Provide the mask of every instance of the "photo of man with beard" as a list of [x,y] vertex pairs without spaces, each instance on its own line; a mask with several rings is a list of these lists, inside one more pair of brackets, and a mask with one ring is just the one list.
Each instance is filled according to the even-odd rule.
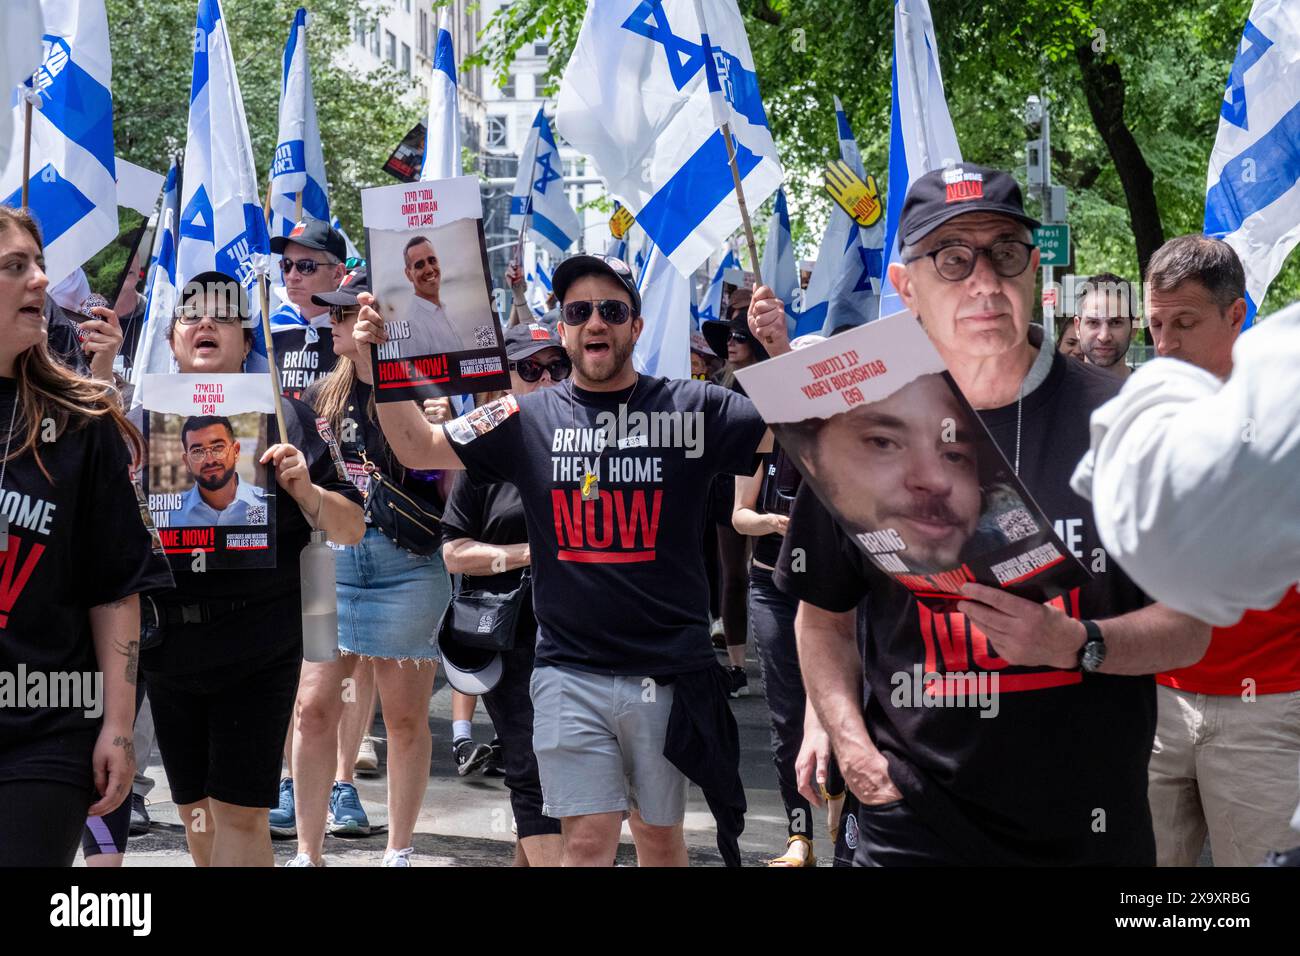
[[979,530],[983,503],[980,468],[979,432],[941,373],[923,374],[882,401],[865,404],[826,419],[819,418],[777,427],[778,442],[803,465],[811,482],[821,490],[824,501],[852,534],[893,572],[930,574],[960,566],[964,549]]
[[226,525],[258,525],[267,523],[267,495],[263,488],[241,481],[236,471],[241,449],[229,418],[218,416],[192,416],[182,426],[181,437],[185,467],[195,482],[184,495],[180,507],[170,515],[170,527],[196,527]]

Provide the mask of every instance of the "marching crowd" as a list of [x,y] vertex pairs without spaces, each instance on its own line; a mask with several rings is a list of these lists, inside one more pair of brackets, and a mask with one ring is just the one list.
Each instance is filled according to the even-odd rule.
[[[1216,865],[1294,862],[1300,788],[1300,591],[1218,626],[1159,602],[1109,556],[1092,503],[1077,490],[1075,471],[1092,447],[1091,415],[1120,396],[1140,303],[1132,283],[1106,272],[1083,283],[1076,316],[1055,339],[1032,321],[1038,254],[1019,188],[1008,173],[964,163],[983,189],[950,194],[939,170],[911,184],[900,221],[901,257],[889,277],[1017,475],[1092,577],[1058,609],[972,582],[954,610],[934,611],[876,568],[805,485],[736,380],[735,371],[791,351],[785,306],[768,287],[736,290],[725,317],[691,336],[691,380],[639,375],[631,358],[643,321],[634,273],[618,258],[573,254],[554,270],[554,310],[539,321],[528,312],[517,267],[506,276],[517,297],[505,335],[511,389],[479,396],[457,417],[449,401],[375,402],[371,347],[389,339],[363,263],[347,260],[341,235],[312,220],[272,243],[300,326],[272,337],[277,362],[300,373],[284,393],[285,430],[261,454],[279,484],[274,570],[191,570],[156,553],[135,483],[146,452],[126,384],[111,370],[124,334],[112,308],[72,318],[48,298],[39,228],[25,211],[0,206],[0,672],[103,673],[103,716],[68,708],[0,705],[0,865],[71,865],[79,845],[91,865],[121,864],[131,826],[145,824],[143,766],[156,745],[195,865],[272,865],[272,835],[298,841],[292,866],[322,866],[325,834],[370,832],[353,779],[379,699],[387,740],[387,866],[411,866],[413,836],[433,757],[427,711],[439,666],[453,688],[453,757],[463,775],[487,767],[505,776],[521,866],[611,865],[626,821],[641,865],[686,865],[683,821],[691,782],[709,802],[723,861],[737,865],[746,804],[731,699],[749,694],[746,648],[756,651],[771,722],[771,752],[789,831],[770,866],[815,866],[814,839],[841,865],[1195,865],[1207,841]],[[1228,380],[1246,311],[1244,270],[1230,246],[1188,235],[1165,243],[1146,268],[1142,312],[1156,351]],[[248,300],[231,277],[208,272],[186,282],[167,336],[180,373],[239,373],[255,343]],[[303,660],[299,555],[318,529],[335,545],[339,656],[331,662]],[[998,714],[896,701],[896,677],[916,668],[998,674]],[[238,442],[226,419],[186,423],[185,460],[198,485],[239,503]],[[601,424],[622,411],[697,416],[703,439],[689,449],[613,440]],[[898,513],[934,514],[952,493],[938,473],[915,467],[897,482]],[[481,695],[497,738],[472,741],[471,718]],[[886,435],[864,434],[860,441],[899,456],[920,455]],[[465,641],[460,615],[494,621],[483,640]],[[442,281],[436,253],[417,248],[425,283]],[[1255,541],[1220,541],[1223,563]]]

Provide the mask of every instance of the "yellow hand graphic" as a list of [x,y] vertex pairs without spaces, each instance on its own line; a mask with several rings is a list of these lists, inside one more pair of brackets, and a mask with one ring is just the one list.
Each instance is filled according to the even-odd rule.
[[868,175],[865,182],[841,159],[827,164],[824,176],[825,188],[834,201],[860,226],[869,227],[878,221],[883,211],[874,177]]
[[615,239],[622,240],[635,221],[633,216],[627,208],[622,206],[614,213],[609,222],[609,226],[611,233]]

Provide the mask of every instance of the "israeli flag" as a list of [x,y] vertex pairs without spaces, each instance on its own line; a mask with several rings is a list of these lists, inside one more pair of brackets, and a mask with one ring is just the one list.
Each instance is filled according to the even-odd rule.
[[308,57],[307,33],[308,17],[306,9],[300,7],[296,12],[284,50],[278,139],[271,170],[271,211],[270,236],[288,236],[301,216],[297,212],[297,202],[300,195],[302,214],[328,222],[331,218],[323,153],[314,100]]
[[678,379],[690,379],[690,280],[676,268],[669,258],[655,246],[650,246],[645,268],[637,285],[642,301],[643,330],[634,350],[633,361],[638,371],[647,375]]
[[40,97],[32,114],[29,206],[42,231],[47,274],[52,286],[65,279],[118,235],[116,171],[113,130],[112,74],[107,18],[103,0],[44,0],[40,8],[44,18],[43,55],[40,65],[14,99],[10,123],[16,142],[0,175],[0,203],[16,207],[22,205],[24,96]]
[[579,218],[568,201],[563,180],[563,165],[555,138],[542,107],[538,112],[520,157],[519,172],[512,192],[509,228],[519,231],[527,217],[530,237],[557,259],[575,242],[581,231]]
[[735,143],[738,166],[748,206],[756,209],[781,185],[783,176],[764,110],[749,45],[735,0],[709,0],[707,25],[701,23],[694,0],[602,0],[588,5],[576,46],[563,76],[556,123],[567,142],[591,156],[608,189],[635,213],[638,225],[684,276],[690,274],[740,226],[740,214],[726,147],[710,93],[706,61],[713,68]]
[[904,200],[910,184],[926,172],[961,162],[962,158],[947,105],[939,65],[935,33],[927,0],[895,0],[895,38],[892,77],[891,134],[885,234],[885,248],[890,252],[883,270],[879,315],[890,315],[905,308],[888,279],[887,264],[899,261],[898,226]]
[[[0,6],[0,88],[10,93],[18,86],[27,82],[42,62],[44,25],[39,0],[9,0]],[[22,147],[22,112],[6,110],[0,104],[0,171],[5,171],[11,147]]]
[[[803,309],[796,317],[795,336],[815,332],[827,335],[841,327],[859,325],[878,317],[880,281],[883,265],[884,228],[880,221],[865,230],[836,204],[832,203],[831,215],[819,249],[818,259],[803,300]],[[835,97],[835,110],[841,159],[861,178],[865,179],[865,172],[856,140],[839,99]]]
[[764,283],[774,290],[779,298],[787,304],[787,315],[791,318],[802,293],[796,263],[786,196],[783,189],[778,189],[772,215],[769,220],[766,241],[761,260],[761,274]]
[[538,254],[535,250],[531,259],[532,265],[527,272],[526,279],[528,286],[527,298],[530,309],[539,318],[545,315],[548,310],[547,301],[552,289],[552,282],[551,277],[553,270],[547,268]]
[[252,372],[268,369],[261,329],[258,276],[269,272],[269,234],[258,195],[257,175],[235,65],[219,0],[199,0],[193,43],[193,74],[180,202],[181,207],[177,257],[177,287],[182,288],[188,279],[212,269],[237,277],[248,293],[254,325],[254,351],[245,367]]
[[458,109],[457,76],[452,38],[445,26],[440,26],[434,55],[426,129],[426,145],[420,179],[424,181],[458,177],[462,175],[460,127]]
[[146,284],[144,321],[132,365],[132,380],[135,386],[132,398],[132,408],[143,404],[145,375],[164,374],[175,371],[175,362],[167,337],[177,301],[176,258],[179,223],[180,166],[174,160],[166,177],[153,240]]
[[1271,283],[1300,239],[1300,9],[1293,0],[1256,0],[1246,23],[1241,43],[1229,76],[1221,109],[1218,133],[1209,164],[1204,225],[1204,234],[1228,241],[1241,259],[1246,275],[1248,313],[1243,327],[1249,327]]
[[720,320],[724,318],[721,314],[721,306],[722,288],[725,272],[729,269],[741,269],[741,264],[733,250],[728,249],[725,255],[719,264],[704,294],[702,304],[697,308],[696,315],[699,324],[709,320]]

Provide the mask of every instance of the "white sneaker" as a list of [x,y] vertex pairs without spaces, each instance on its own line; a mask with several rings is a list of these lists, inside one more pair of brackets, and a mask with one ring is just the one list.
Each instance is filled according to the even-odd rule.
[[412,867],[411,858],[413,851],[413,847],[409,847],[399,850],[387,849],[381,863],[381,867]]
[[310,856],[305,853],[298,853],[292,860],[285,864],[286,867],[310,867],[325,866],[324,858],[322,857],[320,864],[313,863]]
[[379,770],[379,761],[375,738],[366,735],[361,742],[355,767],[356,772],[365,775],[377,775]]

